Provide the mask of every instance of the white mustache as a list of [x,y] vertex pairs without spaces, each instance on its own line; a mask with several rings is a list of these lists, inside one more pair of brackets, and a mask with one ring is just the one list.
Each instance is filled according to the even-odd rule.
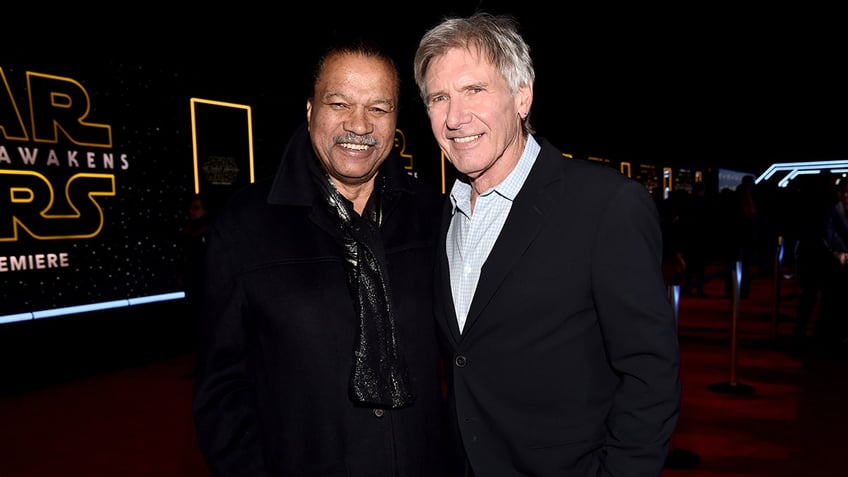
[[371,146],[378,144],[378,142],[373,136],[367,135],[347,134],[343,136],[338,136],[334,138],[335,143],[338,144],[344,143],[361,144]]

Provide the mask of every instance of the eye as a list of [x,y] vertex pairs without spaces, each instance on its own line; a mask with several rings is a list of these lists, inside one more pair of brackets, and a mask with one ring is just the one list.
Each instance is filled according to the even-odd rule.
[[392,110],[388,108],[376,107],[371,107],[370,109],[369,107],[369,112],[373,114],[382,115],[388,114],[392,112]]
[[345,110],[349,108],[349,105],[345,103],[339,102],[331,102],[326,104],[332,109],[335,110]]

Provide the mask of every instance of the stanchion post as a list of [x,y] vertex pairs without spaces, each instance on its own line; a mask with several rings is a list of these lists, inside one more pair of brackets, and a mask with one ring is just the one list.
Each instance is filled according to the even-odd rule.
[[[700,456],[695,452],[686,448],[671,447],[667,456],[665,464],[665,468],[670,469],[691,469],[700,465]],[[676,326],[679,328],[679,314],[680,284],[668,285],[668,298],[673,308],[673,314]]]
[[668,298],[672,305],[673,309],[674,320],[676,325],[678,324],[679,312],[680,286],[681,285],[676,284],[674,285],[668,285]]
[[735,265],[735,269],[732,294],[732,318],[730,330],[730,366],[729,383],[732,387],[736,385],[736,372],[737,362],[738,340],[738,323],[740,304],[740,287],[742,271],[742,261],[737,261]]
[[754,388],[738,383],[736,379],[737,356],[738,344],[738,323],[740,303],[740,286],[742,271],[742,262],[738,260],[735,264],[735,272],[733,274],[731,305],[732,316],[730,330],[730,364],[729,381],[722,383],[718,383],[708,386],[708,389],[717,392],[739,395],[745,395],[754,393]]
[[780,235],[778,238],[774,262],[773,280],[772,287],[772,307],[770,336],[773,341],[776,341],[778,337],[779,304],[781,291],[782,261],[784,249],[784,238]]

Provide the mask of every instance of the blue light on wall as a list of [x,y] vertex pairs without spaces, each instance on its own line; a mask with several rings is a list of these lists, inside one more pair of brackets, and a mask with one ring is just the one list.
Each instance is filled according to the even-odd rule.
[[185,292],[176,292],[149,296],[126,299],[76,306],[43,310],[0,316],[0,324],[59,316],[103,310],[108,309],[138,305],[164,301],[176,300],[185,298]]

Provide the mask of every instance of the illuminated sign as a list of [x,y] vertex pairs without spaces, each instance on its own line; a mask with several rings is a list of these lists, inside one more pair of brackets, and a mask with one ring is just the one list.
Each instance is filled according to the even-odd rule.
[[[11,64],[0,64],[0,323],[33,319],[184,297],[173,276],[177,237],[190,191],[186,173],[188,137],[177,133],[188,124],[188,111],[183,115],[173,115],[172,110],[187,102],[177,94],[166,96],[143,85],[160,83],[166,76],[147,77],[142,69],[121,64],[85,65],[57,72]],[[165,100],[165,108],[155,109]]]
[[[194,183],[195,193],[207,192],[210,187],[244,185],[255,181],[254,169],[252,115],[250,106],[226,102],[191,97],[190,102],[192,133]],[[232,139],[235,137],[242,138],[243,142]],[[240,176],[244,177],[243,182],[239,180]],[[247,170],[247,177],[242,173]]]
[[778,187],[784,188],[788,186],[788,183],[799,175],[812,174],[817,174],[824,170],[828,170],[835,173],[844,173],[848,172],[848,160],[835,160],[831,161],[819,161],[799,162],[777,163],[773,164],[769,167],[759,176],[755,180],[755,184],[769,180],[779,173],[785,173],[778,183]]

